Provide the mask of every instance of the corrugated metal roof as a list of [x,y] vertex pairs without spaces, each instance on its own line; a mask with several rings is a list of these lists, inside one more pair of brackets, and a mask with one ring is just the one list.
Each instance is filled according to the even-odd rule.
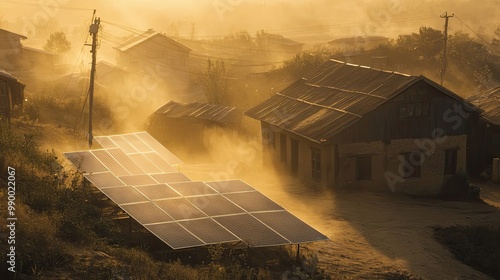
[[281,92],[274,95],[265,101],[246,112],[247,116],[266,122],[307,138],[316,142],[322,142],[330,138],[355,122],[365,115],[423,78],[395,72],[391,72],[342,62],[335,60],[330,60],[319,67],[303,78],[293,83]]
[[0,68],[0,77],[2,77],[2,78],[14,81],[17,81],[17,78],[12,75],[4,70],[5,69]]
[[486,91],[477,95],[472,96],[466,99],[476,106],[481,110],[481,116],[488,121],[495,125],[500,125],[500,86],[493,88]]
[[122,43],[116,47],[114,48],[120,51],[126,51],[131,48],[140,44],[156,36],[162,36],[162,37],[170,42],[178,48],[186,52],[192,51],[191,50],[191,49],[176,41],[158,32],[151,30],[151,29],[147,31]]
[[221,123],[239,122],[242,116],[242,112],[238,110],[234,107],[230,107],[214,104],[194,102],[185,104],[172,101],[158,109],[154,114],[162,115],[171,118],[189,118],[198,119]]

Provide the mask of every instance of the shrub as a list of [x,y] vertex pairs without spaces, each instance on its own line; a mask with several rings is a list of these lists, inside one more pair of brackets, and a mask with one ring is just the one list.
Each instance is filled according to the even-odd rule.
[[436,227],[434,233],[435,238],[450,249],[456,258],[468,265],[491,276],[496,279],[500,279],[500,225],[491,223],[479,223],[479,224],[463,226],[459,225],[445,228],[441,227]]

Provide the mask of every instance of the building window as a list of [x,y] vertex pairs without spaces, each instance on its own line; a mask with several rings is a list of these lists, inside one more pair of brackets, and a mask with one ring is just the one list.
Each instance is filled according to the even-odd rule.
[[406,153],[400,154],[402,162],[401,163],[399,170],[403,175],[404,178],[408,178],[421,177],[421,167],[423,156],[422,158],[422,153],[420,150],[416,150],[409,153]]
[[311,157],[312,175],[312,179],[316,181],[321,181],[321,153],[320,149],[315,148],[311,148]]
[[360,181],[361,180],[368,180],[372,178],[372,160],[371,156],[359,156],[361,157],[356,157],[356,180]]
[[452,175],[456,173],[457,161],[457,149],[446,149],[445,152],[445,160],[444,171],[444,175]]

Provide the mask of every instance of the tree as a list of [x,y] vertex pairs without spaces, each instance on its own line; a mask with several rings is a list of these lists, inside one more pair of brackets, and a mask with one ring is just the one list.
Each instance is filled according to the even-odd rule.
[[61,54],[67,52],[71,49],[71,43],[67,40],[66,35],[64,32],[56,32],[50,34],[50,37],[43,48],[45,51],[49,51],[57,54]]
[[216,104],[223,104],[227,103],[227,78],[226,76],[227,72],[227,68],[226,64],[222,59],[218,59],[214,61],[208,58],[208,62],[206,75],[203,81],[203,86],[209,103]]

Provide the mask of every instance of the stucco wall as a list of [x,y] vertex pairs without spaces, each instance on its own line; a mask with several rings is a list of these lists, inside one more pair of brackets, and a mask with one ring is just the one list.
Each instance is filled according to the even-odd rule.
[[[338,182],[335,186],[341,188],[360,188],[374,190],[382,190],[393,191],[417,195],[436,195],[440,193],[443,183],[449,176],[444,176],[445,156],[445,149],[457,149],[457,172],[462,171],[466,172],[466,146],[467,136],[462,135],[458,136],[448,136],[435,139],[428,138],[424,139],[402,139],[394,140],[385,143],[381,141],[366,143],[355,143],[339,145],[339,178]],[[404,165],[399,154],[407,153],[416,150],[422,151],[423,158],[421,160],[421,177],[405,178],[401,171]],[[356,156],[369,155],[372,157],[372,179],[367,180],[357,181],[355,172],[356,166]]]

